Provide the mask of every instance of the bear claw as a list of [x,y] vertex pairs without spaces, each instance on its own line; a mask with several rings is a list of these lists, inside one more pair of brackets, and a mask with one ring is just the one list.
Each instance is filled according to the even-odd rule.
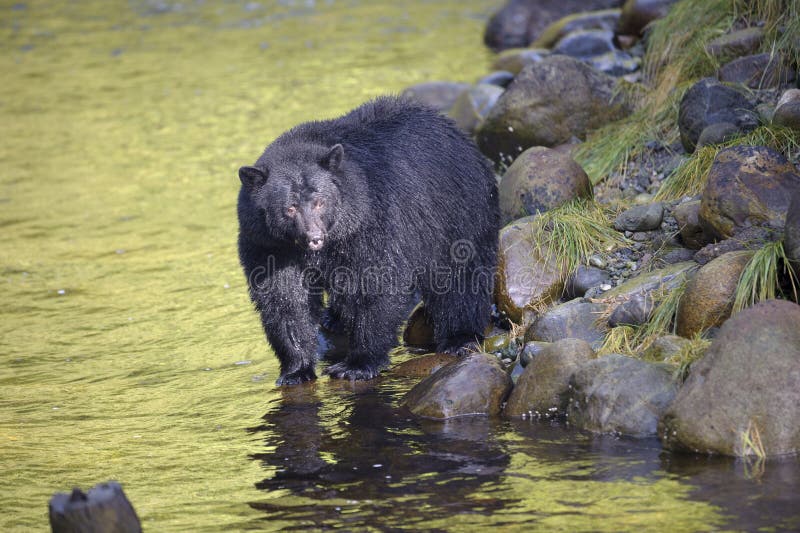
[[317,378],[313,368],[308,368],[281,375],[276,381],[276,386],[288,386],[295,385],[314,380]]

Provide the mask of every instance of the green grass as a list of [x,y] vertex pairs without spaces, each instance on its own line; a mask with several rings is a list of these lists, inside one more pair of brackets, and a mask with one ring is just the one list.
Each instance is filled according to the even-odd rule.
[[[756,251],[745,267],[740,276],[735,293],[733,309],[734,314],[761,301],[782,296],[798,301],[798,280],[787,259],[781,241],[777,241],[766,244]],[[780,279],[785,279],[788,287],[787,293],[780,292]]]

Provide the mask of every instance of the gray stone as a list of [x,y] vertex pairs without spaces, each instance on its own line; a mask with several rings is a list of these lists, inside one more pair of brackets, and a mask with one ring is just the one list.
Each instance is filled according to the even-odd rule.
[[502,88],[495,85],[485,84],[478,84],[462,92],[455,101],[448,113],[448,116],[453,119],[461,130],[471,135],[479,124],[483,121],[491,108],[497,101],[504,91]]
[[569,300],[584,296],[588,290],[606,283],[610,280],[610,274],[605,270],[590,266],[580,265],[567,281],[565,286],[564,297]]
[[531,47],[546,48],[551,48],[558,42],[568,34],[580,30],[603,30],[610,31],[614,29],[619,19],[621,11],[620,9],[609,9],[597,11],[575,13],[562,18],[548,26],[532,44]]
[[597,70],[606,74],[617,77],[621,76],[625,76],[639,70],[641,66],[641,61],[638,57],[632,56],[628,53],[617,50],[613,50],[605,53],[587,58],[584,60]]
[[510,72],[515,76],[527,66],[541,62],[544,58],[550,56],[550,51],[545,49],[531,48],[512,48],[502,52],[493,60],[492,67],[493,70],[501,70]]
[[719,69],[718,76],[721,82],[738,83],[753,89],[763,89],[777,87],[794,78],[795,73],[788,63],[784,65],[780,54],[762,53],[737,58],[724,65]]
[[791,128],[795,130],[800,130],[800,89],[790,89],[784,93],[778,102],[774,113],[772,117],[772,123],[776,125]]
[[616,327],[620,325],[641,325],[647,322],[651,316],[655,306],[655,302],[651,294],[644,293],[634,295],[628,300],[615,307],[608,319],[608,325],[611,327]]
[[504,70],[496,70],[491,72],[477,81],[476,85],[485,84],[493,85],[505,88],[514,80],[514,73]]
[[709,242],[704,233],[699,220],[700,200],[695,200],[682,203],[675,207],[673,211],[673,215],[678,224],[680,235],[684,245],[692,249],[700,249]]
[[619,231],[648,231],[660,228],[664,212],[664,208],[662,203],[658,203],[636,206],[621,213],[616,217],[614,227]]
[[539,316],[527,330],[525,336],[525,341],[541,341],[554,342],[558,340],[568,338],[581,339],[591,344],[595,349],[599,348],[603,341],[608,327],[598,319],[606,308],[604,304],[585,302],[577,298],[569,302],[555,306]]
[[726,61],[732,58],[749,55],[756,52],[764,38],[764,29],[759,27],[751,27],[730,32],[714,39],[709,42],[706,47],[707,52],[721,61]]
[[501,406],[512,386],[511,379],[498,362],[496,357],[482,353],[473,353],[443,367],[420,382],[407,393],[404,403],[412,413],[422,417],[440,419],[471,415],[495,415],[500,413]]
[[469,84],[444,81],[436,81],[417,84],[404,89],[401,93],[401,96],[409,98],[442,112],[448,111],[453,105],[460,94],[470,87]]
[[613,51],[615,48],[613,44],[613,32],[608,30],[579,30],[570,33],[563,37],[553,48],[553,53],[562,54],[579,59],[586,59]]
[[758,116],[753,104],[740,92],[724,85],[712,78],[706,78],[696,83],[685,93],[680,105],[678,121],[682,144],[688,152],[693,152],[703,130],[711,124],[725,122],[732,124],[744,132],[752,130],[758,126]]
[[594,357],[594,352],[590,345],[584,341],[566,338],[562,339],[547,346],[536,356],[519,377],[504,409],[504,414],[513,417],[527,416],[552,417],[564,414],[567,399],[565,395],[569,389],[569,381],[572,374],[582,364]]
[[676,394],[678,389],[671,367],[651,363],[617,354],[611,354],[582,364],[573,374],[570,381],[572,396],[568,404],[568,419],[576,427],[599,433],[614,433],[639,437],[656,435],[659,419]]
[[742,311],[725,322],[704,357],[692,365],[689,376],[672,404],[664,415],[659,426],[659,435],[666,448],[738,456],[755,455],[751,443],[760,442],[766,456],[800,453],[800,324],[800,306],[783,300],[769,300]]
[[524,344],[524,346],[520,355],[520,362],[523,367],[527,367],[533,359],[541,353],[543,349],[551,344],[551,343],[540,341],[531,341]]
[[708,145],[714,145],[723,143],[731,140],[738,136],[743,132],[734,124],[727,122],[712,123],[703,129],[697,141],[698,148]]

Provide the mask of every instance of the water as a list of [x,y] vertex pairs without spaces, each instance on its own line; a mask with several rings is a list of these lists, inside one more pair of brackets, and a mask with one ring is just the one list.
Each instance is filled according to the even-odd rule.
[[432,79],[474,80],[485,72],[490,57],[479,42],[484,19],[500,2],[487,0],[373,1],[212,1],[47,2],[0,2],[0,284],[0,531],[46,531],[46,503],[53,492],[119,479],[149,531],[271,530],[310,527],[446,529],[504,526],[508,529],[631,530],[800,529],[798,498],[800,468],[796,460],[757,465],[721,459],[675,457],[661,452],[657,442],[596,437],[545,424],[474,419],[438,423],[413,419],[398,406],[411,381],[388,375],[376,384],[353,386],[328,380],[283,392],[272,387],[278,371],[247,298],[235,251],[237,167],[253,162],[265,144],[296,122],[338,115],[375,95]]

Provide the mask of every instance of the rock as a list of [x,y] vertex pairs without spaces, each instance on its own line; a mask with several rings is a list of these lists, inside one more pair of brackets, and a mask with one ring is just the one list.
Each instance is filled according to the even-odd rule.
[[738,83],[753,89],[775,88],[793,78],[794,73],[790,66],[782,64],[781,56],[767,53],[739,57],[719,68],[718,77],[722,82]]
[[564,298],[570,300],[584,296],[589,289],[596,287],[609,282],[610,276],[606,270],[590,266],[580,265],[572,275],[568,279],[565,286],[564,294]]
[[421,381],[407,393],[404,403],[409,410],[416,415],[428,418],[442,419],[470,415],[495,415],[500,413],[502,404],[512,387],[512,380],[502,368],[495,357],[484,353],[473,353],[445,366]]
[[621,213],[616,217],[614,225],[618,231],[650,231],[660,228],[664,213],[664,207],[662,203],[658,202],[645,205],[636,206]]
[[585,59],[586,62],[594,68],[599,71],[612,76],[624,76],[640,69],[642,60],[627,53],[616,50],[612,51]]
[[502,229],[499,236],[499,251],[495,297],[498,309],[508,315],[509,319],[518,324],[528,323],[532,320],[531,313],[534,309],[544,306],[558,298],[563,288],[563,280],[565,276],[554,257],[547,258],[546,253],[534,239],[538,229],[538,222],[531,216],[513,222]]
[[540,341],[532,341],[525,343],[520,355],[520,362],[523,367],[527,367],[533,359],[539,355],[545,347],[549,346],[551,343]]
[[752,226],[765,225],[779,230],[783,227],[789,202],[793,194],[800,191],[800,178],[794,166],[779,153],[767,147],[759,146],[735,146],[719,151],[708,174],[706,185],[702,193],[699,220],[706,234],[717,239],[731,237],[740,230]]
[[624,4],[622,10],[616,29],[616,34],[627,35],[642,35],[644,29],[649,23],[666,15],[669,9],[677,0],[627,0]]
[[699,249],[706,245],[708,241],[699,220],[700,200],[695,200],[680,204],[674,208],[673,215],[678,224],[681,238],[685,246],[692,249]]
[[795,272],[800,276],[800,193],[795,193],[790,204],[788,211],[784,229],[783,244],[785,254],[789,260],[794,264]]
[[740,129],[732,123],[726,122],[712,123],[703,129],[697,141],[697,148],[709,145],[721,144],[733,139],[741,134]]
[[608,30],[578,30],[565,35],[553,48],[553,53],[565,55],[579,59],[586,59],[613,51],[615,48],[613,42],[613,32]]
[[417,84],[404,89],[401,93],[401,96],[409,98],[442,112],[446,112],[452,107],[459,95],[470,87],[468,84],[443,81],[436,81]]
[[487,46],[495,50],[502,50],[510,48],[527,46],[537,38],[544,29],[554,22],[568,15],[581,11],[594,11],[618,6],[619,0],[510,0],[498,11],[488,21],[484,34],[484,41]]
[[515,76],[527,66],[531,64],[539,63],[550,54],[549,50],[543,49],[519,48],[513,48],[501,52],[495,59],[492,64],[492,69],[511,72]]
[[655,307],[655,302],[651,294],[644,293],[634,295],[628,300],[616,306],[609,317],[608,322],[609,327],[616,327],[620,325],[641,325],[646,323],[650,318]]
[[640,437],[656,435],[659,419],[677,393],[677,386],[671,368],[616,354],[611,354],[582,364],[573,374],[570,383],[573,390],[568,406],[568,418],[575,427],[599,433],[615,433]]
[[555,306],[539,316],[527,330],[525,336],[525,341],[542,341],[553,342],[567,338],[580,339],[590,343],[596,350],[602,345],[607,329],[604,323],[598,323],[600,315],[606,308],[604,304],[586,302],[576,299],[569,302]]
[[689,376],[672,404],[665,413],[659,426],[659,435],[666,448],[738,456],[753,455],[747,440],[760,442],[767,457],[800,452],[800,367],[800,306],[786,301],[769,300],[742,311],[725,322],[703,358],[692,365]]
[[702,131],[711,124],[725,122],[732,124],[742,131],[749,131],[758,126],[758,116],[752,103],[741,93],[720,83],[712,78],[705,78],[692,86],[684,95],[680,104],[678,123],[682,143],[687,152],[693,152]]
[[434,334],[432,322],[424,306],[420,303],[412,312],[406,324],[403,334],[403,340],[406,345],[414,347],[429,348],[435,346]]
[[521,340],[508,333],[491,336],[486,338],[483,343],[483,351],[496,356],[502,360],[512,361],[516,360],[521,348],[522,343]]
[[679,305],[676,317],[676,331],[679,335],[689,338],[711,327],[719,326],[731,315],[735,292],[741,273],[753,254],[747,251],[728,252],[716,258],[700,268],[688,283]]
[[431,375],[441,368],[458,360],[457,356],[451,354],[439,353],[431,353],[410,359],[393,367],[390,372],[394,375],[406,377],[425,377]]
[[791,128],[795,130],[800,130],[800,89],[790,89],[783,94],[779,100],[772,118],[772,123],[776,125]]
[[568,155],[543,147],[533,147],[520,154],[504,174],[499,185],[499,200],[502,218],[506,223],[514,219],[546,211],[576,198],[590,198],[592,194],[592,185],[583,168]]
[[596,71],[581,61],[566,56],[550,56],[535,64],[529,65],[522,70],[489,113],[476,135],[478,144],[482,152],[498,163],[509,163],[521,152],[532,146],[553,146],[564,143],[574,137],[583,138],[588,131],[627,114],[628,109],[624,103],[624,98],[615,91],[616,81],[612,78]]
[[754,251],[760,248],[767,243],[777,241],[780,237],[780,233],[776,230],[765,227],[749,227],[739,230],[733,237],[708,244],[694,254],[693,258],[696,263],[703,265],[720,256],[726,253],[742,250],[747,250]]
[[671,290],[682,284],[687,277],[692,275],[693,271],[698,267],[694,261],[688,261],[670,265],[664,268],[643,273],[608,291],[603,295],[603,299],[614,306],[613,302],[619,302],[615,305],[631,299],[634,295],[650,293],[657,290]]
[[448,112],[448,116],[453,119],[461,130],[471,135],[475,129],[483,120],[491,108],[497,101],[504,91],[502,88],[495,85],[483,84],[478,84],[462,92]]
[[706,51],[712,56],[723,62],[729,59],[756,53],[764,38],[764,32],[763,28],[757,27],[750,27],[741,30],[733,31],[711,40],[706,46]]
[[676,335],[664,335],[654,340],[642,354],[642,359],[653,361],[666,361],[674,357],[678,356],[691,341],[683,337]]
[[562,415],[566,406],[566,394],[569,389],[569,381],[572,374],[582,364],[594,357],[594,352],[590,345],[584,341],[568,338],[559,340],[545,347],[528,365],[518,379],[504,409],[504,414],[513,417],[525,416],[529,414],[547,417]]
[[575,13],[562,18],[548,26],[533,43],[531,46],[535,48],[551,48],[558,42],[568,34],[581,30],[601,30],[610,31],[614,29],[619,19],[621,11],[620,9],[608,9],[599,11]]
[[504,70],[496,70],[479,79],[476,85],[485,84],[494,85],[505,88],[514,80],[514,73]]

